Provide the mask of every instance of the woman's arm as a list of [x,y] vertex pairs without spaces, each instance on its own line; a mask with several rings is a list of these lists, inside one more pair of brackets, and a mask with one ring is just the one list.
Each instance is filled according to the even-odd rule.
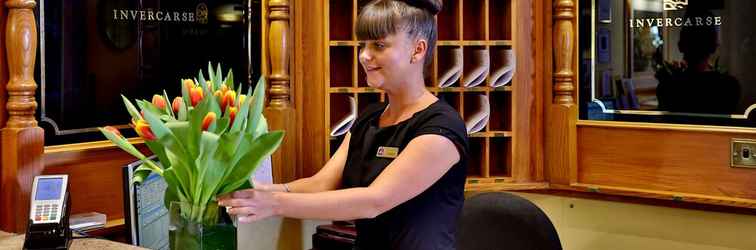
[[254,221],[274,215],[297,218],[314,219],[344,220],[374,217],[416,196],[428,188],[445,174],[460,159],[460,155],[452,141],[441,135],[428,135],[416,136],[400,154],[374,181],[369,187],[329,191],[311,194],[305,193],[291,193],[267,192],[250,189],[234,193],[232,197],[221,201],[221,205],[234,207],[228,211],[232,214],[241,215],[240,221],[245,222]]
[[284,184],[261,185],[257,186],[256,189],[265,191],[280,192],[287,192],[309,193],[333,190],[337,189],[341,184],[341,177],[346,161],[351,134],[347,133],[344,139],[335,153],[323,167],[314,175],[310,177],[300,179],[287,183],[288,191]]

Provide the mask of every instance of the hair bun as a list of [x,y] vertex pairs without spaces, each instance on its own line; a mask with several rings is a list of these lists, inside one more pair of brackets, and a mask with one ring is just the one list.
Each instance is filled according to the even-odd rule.
[[440,12],[441,9],[443,4],[442,4],[441,0],[399,0],[411,6],[412,6],[425,10],[434,15],[435,15]]

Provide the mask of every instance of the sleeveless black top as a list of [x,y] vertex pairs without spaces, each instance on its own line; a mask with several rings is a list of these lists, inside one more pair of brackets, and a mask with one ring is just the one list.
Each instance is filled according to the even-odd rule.
[[360,219],[356,221],[357,236],[356,249],[363,250],[378,249],[382,250],[393,249],[398,250],[455,249],[455,241],[457,220],[464,201],[464,188],[468,155],[468,146],[467,135],[464,123],[457,112],[445,102],[439,100],[422,110],[417,112],[409,119],[388,127],[379,128],[379,118],[387,104],[379,103],[367,107],[357,119],[350,130],[351,136],[346,164],[343,173],[342,184],[344,188],[369,186],[374,180],[393,159],[383,154],[379,157],[378,151],[380,147],[398,148],[398,156],[413,138],[426,134],[436,134],[446,137],[456,145],[460,155],[460,161],[453,166],[438,180],[419,195],[372,219]]

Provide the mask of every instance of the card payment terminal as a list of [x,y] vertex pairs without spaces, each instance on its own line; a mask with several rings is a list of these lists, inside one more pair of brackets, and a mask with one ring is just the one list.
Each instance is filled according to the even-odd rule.
[[41,175],[35,177],[33,184],[31,195],[31,204],[29,222],[27,229],[24,245],[24,249],[67,249],[70,244],[71,233],[68,219],[69,215],[70,203],[68,188],[68,175]]

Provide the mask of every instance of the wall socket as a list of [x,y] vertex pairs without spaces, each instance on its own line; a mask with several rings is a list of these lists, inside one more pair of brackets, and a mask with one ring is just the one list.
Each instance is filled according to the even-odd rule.
[[731,144],[731,167],[750,168],[756,168],[756,140],[748,139],[732,139]]

